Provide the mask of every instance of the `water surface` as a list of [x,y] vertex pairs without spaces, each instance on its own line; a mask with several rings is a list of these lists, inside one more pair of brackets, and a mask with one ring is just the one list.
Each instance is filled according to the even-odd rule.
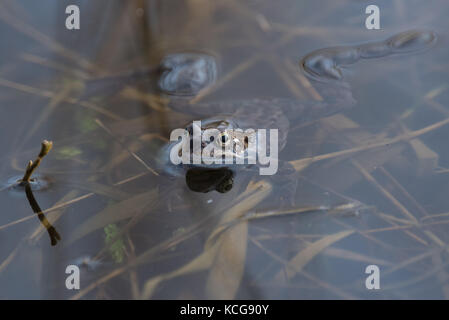
[[[54,247],[24,193],[2,189],[0,227],[0,298],[118,299],[127,298],[180,299],[228,298],[255,299],[359,298],[363,299],[448,298],[448,181],[449,154],[446,149],[448,130],[448,71],[447,16],[449,7],[444,0],[378,1],[381,11],[381,31],[366,30],[364,21],[367,2],[350,0],[332,1],[128,1],[76,1],[81,11],[81,30],[65,30],[65,7],[74,1],[3,1],[0,10],[0,35],[4,43],[0,55],[0,142],[2,149],[0,172],[3,187],[12,177],[21,176],[28,161],[36,157],[42,139],[52,140],[55,146],[37,171],[49,184],[47,188],[34,191],[34,198],[62,239]],[[279,157],[298,170],[297,187],[293,204],[281,203],[282,179],[269,180],[246,170],[236,175],[232,191],[201,193],[191,191],[182,177],[170,177],[157,170],[157,155],[174,128],[180,128],[196,116],[194,106],[211,102],[261,98],[289,98],[305,105],[330,101],[336,96],[335,80],[346,83],[355,105],[326,118],[307,124],[291,121],[286,145]],[[217,68],[214,83],[192,97],[169,94],[160,91],[158,65],[165,56],[180,52],[201,53],[216,58]],[[364,48],[363,54],[344,61],[337,76],[317,84],[300,65],[307,55],[337,47]],[[385,45],[387,39],[408,30],[426,30],[439,36],[421,51],[405,53],[410,47],[397,42],[390,48],[406,48],[399,53],[367,46],[371,44]],[[81,290],[75,292],[65,289],[65,268],[72,263],[81,267]],[[381,290],[365,289],[365,267],[375,264],[381,269]],[[173,107],[176,98],[189,102],[192,107],[180,110]]]

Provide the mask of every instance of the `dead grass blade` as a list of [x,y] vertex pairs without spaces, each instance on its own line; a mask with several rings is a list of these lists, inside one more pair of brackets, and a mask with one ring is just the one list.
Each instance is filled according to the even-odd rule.
[[296,274],[302,270],[304,266],[308,264],[312,259],[325,249],[340,240],[345,238],[355,232],[352,230],[346,230],[348,231],[343,231],[323,237],[323,238],[310,244],[289,261],[287,265],[283,269],[279,271],[275,277],[275,281],[278,282],[282,281],[283,282],[287,281],[293,278]]
[[211,234],[206,242],[204,251],[198,256],[182,267],[171,272],[154,277],[146,281],[143,289],[141,298],[148,299],[152,296],[160,283],[174,278],[183,275],[204,270],[210,269],[206,287],[206,291],[208,298],[215,299],[232,299],[235,295],[239,286],[243,273],[246,255],[247,237],[247,223],[241,223],[227,230],[223,234],[220,226],[232,220],[240,217],[259,203],[271,193],[272,187],[268,182],[260,181],[261,182],[251,183],[243,194],[237,199],[237,203],[224,213],[219,225]]
[[67,244],[70,244],[92,232],[109,224],[117,222],[134,216],[149,206],[155,205],[155,204],[158,199],[159,190],[156,188],[150,191],[137,195],[128,199],[109,206],[97,214],[87,220],[75,229],[68,239]]

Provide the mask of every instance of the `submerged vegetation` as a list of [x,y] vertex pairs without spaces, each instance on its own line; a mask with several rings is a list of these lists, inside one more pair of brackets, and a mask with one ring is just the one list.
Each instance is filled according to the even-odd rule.
[[[318,90],[299,66],[303,58],[324,48],[372,44],[413,28],[429,28],[445,37],[448,29],[446,0],[436,0],[430,4],[401,1],[384,3],[383,31],[367,32],[363,26],[364,10],[354,11],[354,1],[325,1],[326,5],[294,0],[248,2],[232,0],[206,1],[126,1],[100,0],[83,8],[90,16],[77,32],[54,28],[51,10],[35,10],[21,1],[4,0],[0,5],[0,34],[11,42],[0,55],[4,64],[0,78],[2,160],[0,170],[5,181],[18,171],[21,197],[7,191],[10,184],[0,191],[0,201],[4,208],[0,217],[0,297],[51,298],[207,298],[211,299],[234,298],[449,298],[447,258],[449,215],[449,152],[447,148],[449,86],[448,49],[443,43],[414,56],[366,59],[341,70],[357,103],[353,108],[313,122],[290,121],[289,135],[280,157],[296,171],[298,184],[293,203],[281,203],[286,179],[271,180],[244,170],[237,175],[220,175],[220,184],[212,186],[193,174],[179,178],[165,175],[158,167],[159,150],[168,143],[170,131],[190,122],[208,102],[252,98],[289,97],[307,106],[332,100],[334,87],[326,82],[319,84],[329,91]],[[214,81],[197,82],[194,96],[172,95],[187,88],[173,86],[168,76],[162,84],[154,73],[165,56],[184,51],[206,52],[218,60],[209,73]],[[64,289],[65,267],[74,262],[82,267],[80,290],[75,292]],[[381,271],[381,291],[367,291],[364,285],[366,265],[377,264]],[[40,151],[33,149],[35,136],[51,136],[57,148],[47,157],[53,143],[44,141]],[[33,183],[50,177],[53,183],[46,188],[33,188]],[[21,159],[30,159],[39,152],[37,159],[29,162],[24,175]],[[64,13],[61,3],[48,7]]]

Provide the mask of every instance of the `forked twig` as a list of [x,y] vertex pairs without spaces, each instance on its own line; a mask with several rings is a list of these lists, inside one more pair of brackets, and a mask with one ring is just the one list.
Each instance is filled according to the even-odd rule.
[[41,146],[41,150],[38,156],[34,162],[30,160],[26,168],[26,171],[22,179],[21,178],[21,183],[24,183],[29,182],[33,173],[37,168],[40,164],[41,160],[47,155],[52,148],[53,144],[51,141],[44,140]]

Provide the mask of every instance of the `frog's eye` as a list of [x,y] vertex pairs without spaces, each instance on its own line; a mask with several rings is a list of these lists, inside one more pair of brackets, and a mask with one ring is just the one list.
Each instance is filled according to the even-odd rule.
[[230,138],[227,132],[221,132],[217,137],[217,143],[220,145],[224,146],[229,143],[230,139]]

